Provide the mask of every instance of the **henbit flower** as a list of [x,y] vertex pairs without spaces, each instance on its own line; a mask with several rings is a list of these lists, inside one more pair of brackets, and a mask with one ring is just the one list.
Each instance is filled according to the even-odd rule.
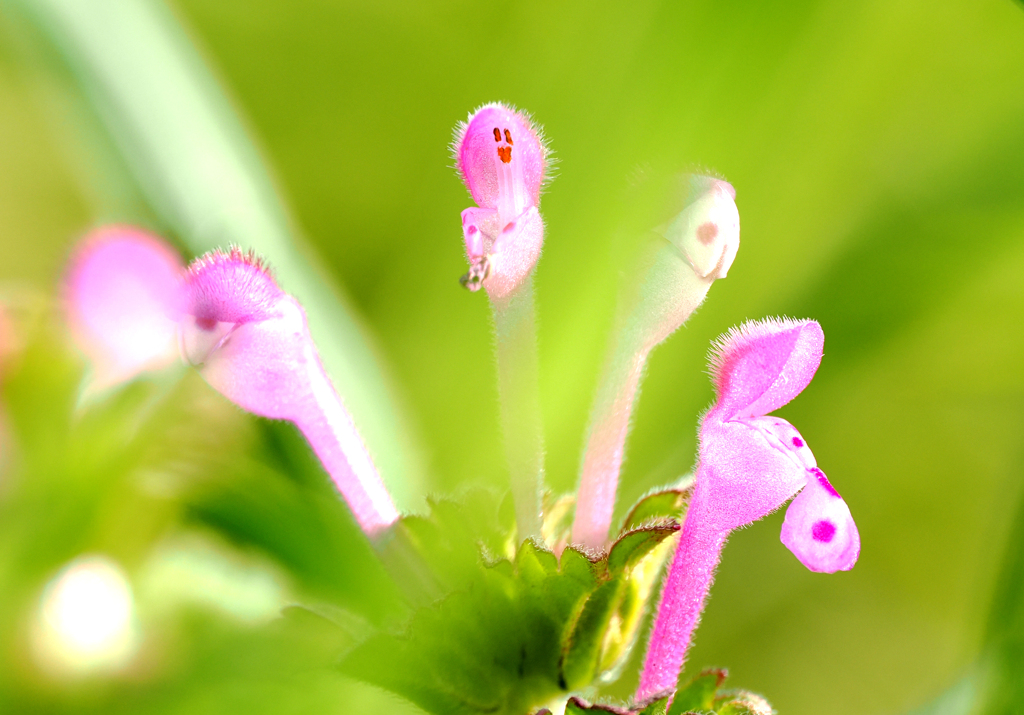
[[544,443],[540,409],[532,273],[541,252],[545,230],[538,210],[540,193],[548,163],[548,152],[537,130],[527,116],[498,102],[479,108],[466,123],[457,127],[453,150],[458,170],[477,205],[462,211],[463,234],[470,270],[460,281],[473,292],[483,286],[487,290],[494,318],[501,418],[520,539],[540,536],[541,486],[543,482]]
[[517,288],[532,271],[539,257],[543,241],[543,224],[538,210],[541,190],[548,164],[548,152],[537,129],[526,115],[499,103],[484,105],[471,115],[468,121],[457,128],[453,149],[459,173],[477,205],[461,212],[466,253],[470,263],[470,271],[461,280],[473,292],[484,286],[492,299],[504,298]]
[[240,407],[261,416],[292,421],[306,437],[344,497],[363,530],[372,537],[398,520],[398,513],[351,418],[325,372],[308,329],[305,313],[297,301],[280,289],[258,260],[236,248],[227,253],[215,252],[194,261],[184,276],[184,313],[180,325],[181,350],[188,362],[198,367],[208,383]]
[[175,312],[179,278],[183,265],[177,253],[162,240],[138,229],[124,226],[111,226],[95,230],[84,239],[73,254],[64,281],[65,311],[73,339],[91,362],[93,388],[102,388],[131,379],[143,371],[163,368],[177,360]]
[[581,467],[580,485],[571,541],[598,551],[605,547],[613,515],[619,478],[631,416],[646,362],[651,351],[683,324],[704,299],[715,279],[726,276],[739,248],[739,218],[733,187],[725,181],[702,175],[688,176],[688,194],[685,207],[661,233],[665,238],[644,264],[632,298],[623,311],[613,335],[613,345],[597,391]]
[[788,403],[808,385],[820,364],[824,337],[817,322],[782,319],[747,323],[723,337],[716,346],[710,362],[718,400],[702,419],[698,465],[694,489],[678,549],[665,582],[636,699],[640,701],[674,688],[729,532],[766,516],[800,491],[788,508],[780,539],[812,571],[829,572],[852,569],[860,553],[860,537],[847,505],[816,464],[813,454],[798,431],[783,419],[766,415]]
[[217,252],[195,261],[187,273],[175,251],[160,239],[133,228],[113,227],[98,230],[76,251],[65,282],[66,309],[74,338],[94,363],[94,369],[107,385],[128,379],[142,370],[163,367],[182,356],[191,364],[198,365],[206,381],[245,410],[264,416],[293,421],[305,435],[366,533],[372,535],[394,522],[399,516],[350,417],[322,367],[299,303],[280,289],[256,259],[235,249],[226,254]]

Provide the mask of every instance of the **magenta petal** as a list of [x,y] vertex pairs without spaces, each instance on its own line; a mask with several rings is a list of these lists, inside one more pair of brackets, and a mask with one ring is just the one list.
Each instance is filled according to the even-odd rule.
[[276,284],[266,269],[254,254],[244,252],[238,248],[233,248],[228,252],[215,251],[198,259],[191,264],[186,275],[185,288],[186,311],[202,321],[230,323],[237,323],[263,319],[274,314],[275,302],[285,295]]
[[180,344],[185,357],[191,364],[199,366],[205,379],[220,392],[246,410],[265,417],[294,419],[309,394],[307,362],[316,360],[302,307],[279,288],[258,260],[237,248],[227,253],[215,252],[195,261],[186,274],[184,316],[180,323]]
[[743,422],[716,423],[705,420],[701,430],[700,459],[696,489],[706,494],[707,514],[715,530],[726,531],[744,526],[762,518],[779,508],[801,489],[806,479],[806,470],[788,451],[780,449],[761,429]]
[[860,541],[858,530],[847,505],[819,469],[809,470],[809,479],[806,487],[793,501],[787,510],[781,533],[781,540],[810,571],[827,573],[852,569],[859,557]]
[[533,269],[539,259],[543,242],[543,222],[536,207],[531,206],[506,226],[495,240],[490,252],[491,272],[490,277],[483,283],[492,299],[504,298],[523,282]]
[[[204,359],[200,374],[218,391],[247,411],[266,417],[293,420],[300,416],[310,397],[309,372],[317,366],[317,358],[309,338],[303,311],[291,297],[285,296],[273,307],[273,314],[256,321],[232,324],[219,323],[219,327],[230,325]],[[189,324],[182,323],[183,341],[190,331]]]
[[762,416],[788,403],[810,383],[821,361],[824,336],[819,324],[813,320],[769,319],[748,322],[730,331],[715,347],[711,359],[712,374],[718,395],[718,402],[713,411],[715,419],[726,420],[741,417]]
[[540,192],[546,170],[546,150],[538,132],[528,116],[499,103],[486,105],[475,112],[464,126],[459,128],[454,147],[458,169],[475,202],[482,208],[499,209],[500,194],[522,193],[519,210],[528,205],[539,205]]
[[98,383],[110,384],[129,379],[144,370],[158,368],[173,362],[176,356],[175,335],[177,300],[182,264],[176,252],[160,239],[131,227],[108,227],[97,230],[85,239],[73,257],[65,279],[65,295],[67,316],[74,340],[92,362]]

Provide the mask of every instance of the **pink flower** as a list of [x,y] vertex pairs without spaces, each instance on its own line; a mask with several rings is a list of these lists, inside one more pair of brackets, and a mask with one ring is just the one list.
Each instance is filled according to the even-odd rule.
[[729,532],[766,516],[799,492],[788,508],[781,536],[783,542],[810,571],[829,572],[852,569],[860,553],[859,534],[847,506],[819,468],[805,440],[789,422],[766,415],[788,403],[808,385],[820,364],[824,337],[820,327],[815,321],[770,320],[747,323],[722,338],[710,362],[718,400],[702,420],[696,481],[678,549],[666,579],[637,696],[638,701],[674,688]]
[[398,520],[398,513],[351,418],[325,372],[308,329],[305,313],[297,301],[279,288],[258,260],[236,248],[227,253],[215,252],[196,260],[188,269],[184,283],[185,314],[180,325],[182,353],[189,362],[198,367],[209,384],[245,410],[267,417],[292,421],[303,432],[366,533],[372,536]]
[[185,272],[176,253],[162,240],[132,228],[116,227],[99,230],[88,238],[75,254],[66,281],[67,314],[74,338],[93,363],[97,375],[108,385],[129,379],[143,370],[165,366],[179,354],[199,369],[209,384],[242,408],[261,416],[292,421],[303,432],[366,533],[373,536],[398,519],[397,511],[352,420],[322,367],[300,303],[280,289],[257,259],[239,249],[212,253],[198,260]]
[[93,386],[101,388],[131,379],[143,371],[163,368],[178,359],[175,338],[178,283],[183,266],[179,255],[159,238],[132,227],[111,226],[95,230],[86,237],[74,252],[63,284],[67,319],[75,342],[91,362],[93,371]]
[[497,102],[484,106],[471,115],[467,123],[458,127],[453,148],[459,172],[477,205],[461,212],[466,252],[471,266],[462,283],[474,292],[483,284],[492,299],[504,298],[520,285],[533,269],[539,257],[543,241],[543,224],[538,210],[541,190],[547,167],[547,150],[537,130],[527,116]]

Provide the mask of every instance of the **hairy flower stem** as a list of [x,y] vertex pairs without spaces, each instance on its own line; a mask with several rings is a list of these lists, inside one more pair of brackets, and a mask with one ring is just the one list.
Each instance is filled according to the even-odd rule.
[[636,346],[633,341],[621,339],[616,344],[602,374],[592,413],[592,421],[586,443],[581,471],[582,476],[573,527],[572,542],[601,550],[607,540],[615,504],[618,479],[622,464],[631,415],[649,352]]
[[657,694],[675,690],[695,628],[698,624],[728,533],[714,526],[708,507],[701,473],[698,468],[695,491],[687,513],[680,542],[664,583],[639,685],[635,698],[638,703]]
[[308,376],[309,402],[294,421],[312,447],[347,503],[360,526],[368,536],[373,537],[397,521],[399,514],[360,436],[352,419],[326,374],[314,349],[309,345],[305,366]]
[[528,276],[510,295],[491,300],[494,319],[501,420],[510,472],[512,493],[516,514],[519,540],[540,536],[541,516],[541,491],[544,473],[544,444],[539,396],[537,344],[532,276]]
[[659,238],[642,260],[635,292],[626,302],[617,324],[613,346],[602,375],[594,405],[584,453],[572,535],[572,542],[597,550],[605,548],[614,512],[617,488],[631,416],[646,362],[651,350],[682,324],[703,300],[714,279],[700,278],[671,243]]

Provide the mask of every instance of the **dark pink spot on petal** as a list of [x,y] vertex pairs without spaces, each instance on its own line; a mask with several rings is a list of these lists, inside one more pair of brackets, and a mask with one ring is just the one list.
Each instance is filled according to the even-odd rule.
[[696,230],[698,240],[704,245],[708,245],[713,242],[718,233],[718,228],[715,223],[710,221],[702,224]]
[[218,321],[216,319],[208,317],[196,317],[195,323],[197,327],[204,331],[210,332],[215,329]]
[[804,444],[803,440],[798,437],[793,437],[792,442],[793,446],[799,448],[803,448]]
[[473,225],[472,225],[468,228],[467,233],[472,234],[470,235],[475,234],[478,230],[477,226]]
[[808,471],[812,472],[816,477],[820,485],[825,488],[830,495],[837,498],[841,498],[840,494],[836,491],[822,471],[819,468],[815,467],[808,470]]
[[836,526],[830,521],[826,520],[822,520],[815,523],[812,528],[812,536],[814,540],[824,543],[829,543],[833,538],[836,531]]
[[503,232],[509,232],[515,229],[515,225],[516,225],[514,221],[513,221],[509,223],[504,227]]

